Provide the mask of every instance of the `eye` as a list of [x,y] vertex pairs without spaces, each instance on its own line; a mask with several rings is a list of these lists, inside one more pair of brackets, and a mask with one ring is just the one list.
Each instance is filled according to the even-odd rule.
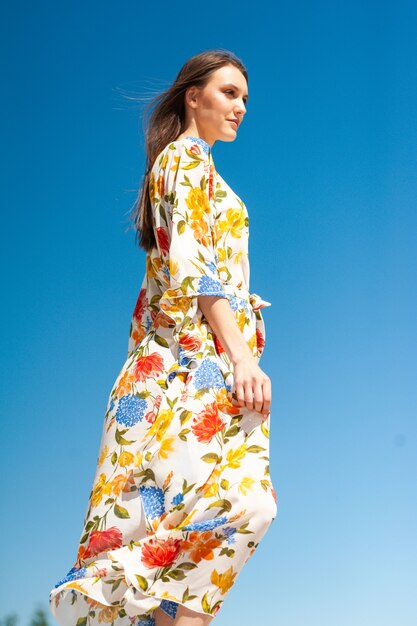
[[[226,90],[225,93],[229,93],[233,95],[234,95],[235,91],[234,93],[234,90]],[[245,106],[247,104],[247,100],[245,97],[244,102]]]

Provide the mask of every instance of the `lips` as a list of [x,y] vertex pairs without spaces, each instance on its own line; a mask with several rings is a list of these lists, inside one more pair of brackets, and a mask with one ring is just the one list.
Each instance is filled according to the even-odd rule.
[[236,124],[236,127],[238,127],[238,120],[233,119],[231,120],[227,120]]

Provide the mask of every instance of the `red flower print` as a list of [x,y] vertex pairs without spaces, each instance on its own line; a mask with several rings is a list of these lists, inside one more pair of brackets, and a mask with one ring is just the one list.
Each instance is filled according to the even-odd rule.
[[151,568],[170,565],[174,562],[181,550],[182,540],[170,538],[166,540],[151,538],[143,547],[141,559],[145,566]]
[[164,362],[163,357],[159,352],[154,352],[149,355],[138,357],[134,367],[134,376],[136,381],[144,381],[148,378],[156,378],[156,375],[164,371]]
[[86,559],[105,551],[121,547],[123,543],[123,536],[121,531],[116,527],[112,527],[103,531],[92,531],[89,538],[89,544],[82,558]]
[[156,415],[155,411],[149,411],[144,416],[146,421],[151,424],[155,421],[156,417]]
[[147,306],[146,290],[144,288],[140,290],[138,297],[133,314],[133,317],[140,322],[141,319],[144,311]]
[[199,156],[202,154],[201,150],[198,144],[195,143],[191,145],[189,149],[191,153],[192,153]]
[[217,337],[214,337],[214,343],[216,351],[219,354],[226,352],[225,351],[221,343]]
[[264,347],[265,343],[263,334],[262,334],[258,328],[256,330],[256,335],[257,347],[259,351],[262,351]]
[[214,402],[206,406],[205,410],[195,417],[191,426],[193,432],[199,442],[209,443],[218,431],[222,430],[226,424],[220,416],[219,417],[217,402]]
[[210,162],[209,177],[209,183],[208,187],[209,193],[209,199],[213,199],[214,189],[214,173],[215,169],[213,164],[211,163]]
[[169,249],[169,242],[168,233],[166,229],[159,226],[156,230],[156,235],[159,247],[160,248],[162,253],[168,253]]

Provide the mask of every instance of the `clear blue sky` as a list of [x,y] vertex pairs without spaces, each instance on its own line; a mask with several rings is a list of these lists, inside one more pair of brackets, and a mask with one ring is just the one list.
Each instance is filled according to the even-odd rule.
[[234,143],[215,143],[213,153],[217,169],[247,205],[251,218],[251,289],[273,304],[264,311],[267,341],[261,365],[274,381],[271,420],[271,474],[278,498],[278,516],[215,619],[218,626],[276,623],[286,626],[416,626],[417,496],[416,362],[417,248],[417,5],[414,1],[256,3],[256,7],[218,2],[185,4],[129,2],[14,2],[2,7],[3,96],[1,100],[2,298],[1,402],[2,572],[0,618],[17,611],[23,626],[37,606],[47,609],[49,589],[74,563],[92,481],[108,394],[125,360],[130,319],[144,272],[144,253],[135,246],[127,217],[145,166],[139,106],[123,95],[156,93],[170,84],[185,61],[192,55],[217,46],[230,49],[244,60],[249,72],[249,111]]

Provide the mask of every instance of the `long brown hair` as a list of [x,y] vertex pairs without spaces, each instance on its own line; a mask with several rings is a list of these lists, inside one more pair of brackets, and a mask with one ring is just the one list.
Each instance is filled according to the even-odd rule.
[[149,253],[156,245],[153,223],[152,209],[149,192],[150,173],[156,157],[170,142],[175,140],[184,130],[185,118],[185,93],[187,89],[193,86],[203,89],[208,82],[211,74],[224,65],[231,64],[239,69],[248,81],[247,71],[241,60],[230,51],[222,49],[216,49],[203,52],[193,56],[182,66],[175,80],[171,86],[151,100],[145,110],[152,109],[148,123],[144,122],[144,128],[146,151],[146,167],[130,219],[131,223],[136,231],[135,242],[139,246]]

